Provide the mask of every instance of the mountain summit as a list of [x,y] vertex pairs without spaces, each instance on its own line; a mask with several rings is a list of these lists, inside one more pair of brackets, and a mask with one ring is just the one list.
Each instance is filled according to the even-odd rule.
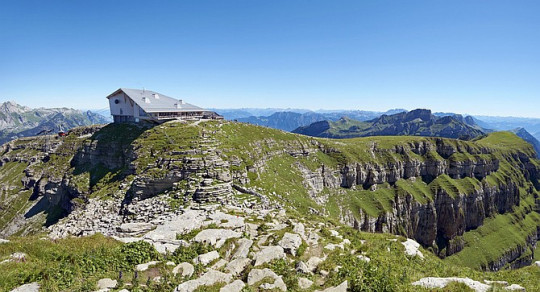
[[329,121],[323,121],[314,123],[308,126],[298,128],[292,132],[311,136],[333,138],[347,138],[373,136],[428,136],[454,138],[465,140],[469,140],[485,134],[479,127],[467,124],[475,122],[468,117],[464,118],[456,116],[450,116],[436,117],[429,109],[418,109],[407,112],[403,112],[391,115],[383,115],[375,119],[363,122],[344,117],[335,122]]

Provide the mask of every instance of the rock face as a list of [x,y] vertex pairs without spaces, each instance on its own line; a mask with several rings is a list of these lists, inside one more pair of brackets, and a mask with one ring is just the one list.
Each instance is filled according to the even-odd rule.
[[273,283],[265,283],[260,286],[261,289],[268,289],[266,290],[274,289],[278,289],[282,291],[287,291],[287,287],[281,277],[271,270],[266,268],[267,269],[255,269],[251,270],[248,276],[248,285],[253,285],[258,282],[266,278],[269,278],[273,279]]
[[33,283],[26,284],[12,290],[10,291],[13,292],[38,292],[40,288],[40,286],[37,282],[33,282]]
[[267,246],[269,247],[264,247],[261,251],[255,254],[254,258],[255,262],[254,266],[259,266],[265,263],[267,263],[273,260],[278,259],[284,258],[286,257],[284,251],[284,249],[280,246]]
[[296,251],[300,246],[302,243],[302,239],[298,234],[286,233],[285,233],[283,237],[280,241],[279,244],[284,250],[284,251],[289,253],[293,255],[296,255]]

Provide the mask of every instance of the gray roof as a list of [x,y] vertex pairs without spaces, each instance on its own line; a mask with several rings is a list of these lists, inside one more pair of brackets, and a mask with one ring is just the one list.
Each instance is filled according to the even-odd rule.
[[[121,91],[125,93],[129,97],[142,108],[145,112],[149,113],[162,112],[181,112],[202,111],[206,111],[206,110],[197,106],[188,103],[182,102],[180,105],[180,100],[149,90],[130,89],[126,88],[120,88],[113,93],[106,97],[108,98],[119,93]],[[160,97],[158,98],[155,97],[156,93]],[[146,97],[149,102],[144,101]],[[179,108],[177,108],[176,104],[179,104]]]

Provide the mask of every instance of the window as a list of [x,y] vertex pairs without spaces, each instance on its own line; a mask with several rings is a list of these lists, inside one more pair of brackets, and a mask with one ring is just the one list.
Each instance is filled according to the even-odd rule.
[[120,103],[119,99],[115,99],[114,102],[115,104],[119,104]]

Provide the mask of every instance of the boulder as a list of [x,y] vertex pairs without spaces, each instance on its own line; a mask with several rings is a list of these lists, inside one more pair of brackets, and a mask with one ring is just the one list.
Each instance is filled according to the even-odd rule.
[[295,268],[298,273],[307,274],[311,272],[311,271],[308,267],[303,261],[299,261],[296,265],[296,267]]
[[193,261],[196,264],[200,264],[205,266],[212,262],[220,257],[218,252],[214,250],[214,251],[209,252],[204,254],[202,254],[196,257]]
[[237,243],[238,247],[232,257],[233,259],[240,258],[245,258],[248,256],[250,249],[253,244],[253,240],[248,239],[246,238],[242,238],[237,241]]
[[535,264],[536,266],[540,267],[540,261],[536,261]]
[[239,292],[245,287],[245,283],[240,280],[236,280],[231,283],[225,286],[220,289],[220,292]]
[[423,278],[415,282],[411,285],[419,286],[430,289],[438,288],[442,288],[446,287],[449,283],[453,282],[457,282],[462,283],[466,285],[477,292],[485,292],[489,290],[492,286],[476,281],[472,280],[468,278],[463,278],[451,277],[447,278],[427,277],[428,278]]
[[226,271],[234,276],[235,276],[243,272],[246,267],[252,261],[248,258],[237,258],[228,263],[225,269],[225,271]]
[[173,275],[177,275],[180,271],[182,271],[181,276],[186,277],[190,277],[193,275],[194,271],[194,266],[191,264],[186,262],[182,262],[184,263],[181,263],[174,268],[173,269]]
[[230,274],[226,274],[221,272],[210,269],[198,279],[188,281],[181,284],[173,291],[178,292],[192,292],[201,286],[210,286],[214,285],[218,283],[223,283],[227,284],[231,282],[232,277]]
[[248,285],[253,285],[258,282],[266,278],[270,278],[274,280],[273,283],[266,283],[261,285],[260,288],[269,290],[274,289],[279,289],[283,291],[287,291],[287,288],[282,278],[275,273],[271,270],[267,268],[263,269],[252,269],[248,275]]
[[206,243],[213,245],[219,248],[224,244],[227,239],[234,238],[241,238],[241,233],[237,232],[227,229],[207,229],[198,233],[193,239],[195,242]]
[[105,279],[100,279],[97,284],[97,288],[100,290],[107,290],[115,288],[117,284],[117,281],[109,278],[103,278]]
[[269,247],[264,247],[262,250],[255,254],[254,258],[255,262],[254,266],[258,266],[276,259],[281,259],[286,257],[283,248],[280,246],[267,246]]
[[299,288],[303,289],[307,289],[311,287],[313,285],[313,281],[312,281],[308,279],[303,277],[299,277],[301,278],[298,278],[298,284]]
[[517,284],[513,284],[511,285],[503,288],[506,290],[513,291],[525,291],[527,290],[523,287]]
[[312,256],[306,263],[307,267],[310,272],[314,272],[319,264],[323,262],[323,259],[322,259],[318,257]]
[[296,223],[294,224],[293,225],[293,232],[300,235],[303,238],[305,238],[305,228],[304,224],[300,223]]
[[346,292],[348,287],[348,283],[346,280],[339,285],[335,287],[331,287],[321,291],[322,290],[316,290],[316,292]]
[[36,282],[32,282],[34,283],[25,284],[16,288],[10,291],[13,292],[38,292],[40,288],[40,285]]
[[211,269],[218,270],[224,267],[228,262],[226,260],[222,259],[221,259],[215,263],[215,264],[211,266]]
[[296,255],[296,251],[300,246],[302,243],[302,238],[297,234],[289,233],[285,233],[283,237],[279,242],[278,244],[284,249],[284,251],[294,256]]
[[150,267],[155,265],[159,263],[158,261],[151,261],[151,262],[140,264],[135,267],[137,271],[141,271],[140,272],[148,270]]
[[404,242],[402,242],[405,248],[405,253],[410,256],[419,256],[420,258],[424,258],[424,257],[420,250],[419,252],[420,245],[419,243],[411,239],[408,239]]

